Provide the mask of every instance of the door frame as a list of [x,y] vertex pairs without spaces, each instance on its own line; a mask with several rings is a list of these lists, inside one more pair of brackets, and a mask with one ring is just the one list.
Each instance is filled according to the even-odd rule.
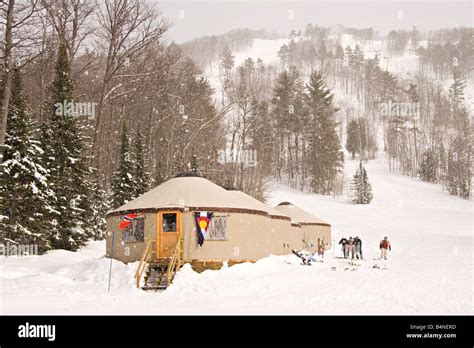
[[[162,249],[163,245],[163,239],[162,237],[163,233],[172,234],[177,234],[177,242],[182,236],[182,212],[179,210],[163,210],[157,212],[157,217],[156,240],[157,240],[156,247],[156,258],[165,258],[161,254]],[[163,214],[169,214],[171,213],[176,213],[176,232],[162,232],[163,224]]]

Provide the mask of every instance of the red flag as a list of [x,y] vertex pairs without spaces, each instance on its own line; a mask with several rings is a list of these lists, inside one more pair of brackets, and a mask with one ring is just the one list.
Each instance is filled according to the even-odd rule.
[[131,223],[132,222],[128,221],[122,220],[121,222],[120,220],[119,229],[122,229],[120,230],[127,228]]
[[128,214],[123,216],[122,219],[119,224],[119,229],[124,229],[128,227],[132,222],[132,220],[136,218],[139,214],[131,213],[133,214]]

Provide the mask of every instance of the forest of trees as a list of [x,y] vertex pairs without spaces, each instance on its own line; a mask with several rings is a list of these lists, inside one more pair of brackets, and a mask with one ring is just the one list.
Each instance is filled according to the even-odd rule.
[[76,250],[88,240],[104,238],[106,211],[122,204],[182,171],[190,170],[192,158],[211,181],[219,176],[217,153],[223,146],[223,138],[219,136],[225,111],[216,109],[213,100],[213,91],[197,65],[176,44],[164,42],[163,37],[169,26],[155,5],[143,0],[97,2],[89,0],[15,0],[1,3],[2,25],[2,47],[0,89],[2,119],[0,136],[2,153],[0,172],[0,240],[6,242],[38,245],[40,252],[56,248]]
[[[361,44],[376,37],[374,30],[337,27],[333,36],[330,29],[310,24],[301,32],[292,32],[289,42],[280,48],[278,66],[249,58],[237,66],[233,52],[251,45],[252,39],[279,37],[262,31],[235,30],[225,35],[200,38],[182,45],[166,42],[164,38],[169,26],[154,3],[142,0],[96,2],[92,0],[9,0],[1,3],[2,35],[0,65],[0,143],[2,155],[0,169],[0,241],[39,245],[41,252],[57,248],[76,250],[88,240],[104,238],[106,213],[181,172],[194,172],[226,187],[235,187],[263,200],[269,176],[299,190],[328,195],[342,195],[348,178],[344,178],[344,147],[351,158],[366,161],[376,157],[378,133],[383,133],[383,149],[388,155],[391,170],[441,184],[452,194],[470,198],[472,169],[471,119],[463,97],[467,80],[472,77],[473,37],[470,29],[432,32],[428,46],[416,46],[424,37],[416,30],[391,32],[386,39],[395,54],[402,54],[410,41],[420,58],[420,74],[410,80],[397,77],[385,69],[377,54],[370,58],[365,57]],[[203,70],[217,67],[222,89],[215,91],[203,74]],[[340,47],[340,38],[345,32],[360,39],[360,45]],[[399,112],[392,105],[417,105],[415,114]],[[373,195],[365,187],[361,203],[369,203]],[[438,83],[429,83],[430,73],[440,79]],[[441,84],[450,80],[450,91],[444,91]],[[368,177],[362,166],[357,178]],[[444,51],[442,58],[433,53]]]
[[[319,157],[315,139],[322,139],[314,127],[317,117],[321,121],[325,89],[331,102],[335,97],[337,106],[328,107],[331,125],[326,123],[324,144],[343,142],[352,159],[358,156],[364,161],[374,159],[378,150],[377,135],[381,128],[383,135],[383,150],[388,154],[390,170],[413,176],[434,183],[440,183],[452,194],[467,198],[471,195],[472,153],[470,116],[464,101],[464,92],[467,78],[472,77],[471,69],[466,68],[468,57],[474,58],[474,51],[469,49],[473,41],[470,29],[453,29],[454,43],[448,55],[452,60],[449,92],[443,89],[442,74],[438,83],[428,83],[427,71],[435,71],[434,64],[425,60],[423,46],[417,46],[424,38],[418,30],[389,32],[386,39],[389,50],[394,54],[403,54],[410,50],[420,55],[420,74],[411,79],[401,78],[386,70],[377,53],[367,58],[360,45],[340,47],[340,36],[347,33],[354,35],[361,44],[375,37],[376,33],[369,29],[359,30],[337,27],[337,36],[329,35],[331,29],[309,24],[303,32],[292,31],[288,44],[283,45],[279,52],[280,66],[265,65],[263,61],[248,58],[242,65],[235,67],[231,49],[224,47],[220,56],[220,72],[226,100],[235,103],[237,111],[232,114],[232,127],[228,127],[232,141],[229,145],[233,150],[255,148],[261,156],[257,168],[232,167],[230,175],[249,179],[247,184],[230,179],[231,183],[261,199],[261,180],[253,180],[253,175],[259,177],[270,175],[292,187],[314,192],[342,194],[345,179],[341,171],[342,153],[324,151],[334,162],[334,167],[328,166],[332,175],[327,187],[323,189],[314,179],[320,180],[324,175],[312,170],[322,170],[323,159]],[[261,143],[249,136],[251,127],[257,127],[270,145],[263,149]],[[428,47],[450,35],[443,31],[424,34],[430,38]],[[311,86],[314,82],[320,95],[315,107],[311,107]],[[319,75],[320,82],[313,81],[316,71]],[[272,126],[266,130],[256,124]]]
[[248,166],[243,163],[230,163],[225,166],[225,174],[226,185],[236,187],[262,200],[264,189],[264,178],[271,175],[293,187],[323,194],[330,194],[340,190],[342,169],[344,160],[337,129],[338,125],[335,116],[337,109],[332,101],[333,95],[327,85],[324,76],[318,71],[313,72],[308,82],[304,83],[300,72],[294,67],[277,73],[274,67],[265,66],[261,60],[255,62],[249,58],[241,65],[234,68],[232,56],[229,49],[224,49],[221,55],[221,78],[226,103],[233,106],[228,115],[226,129],[228,134],[226,145],[231,153],[240,153],[244,151],[255,151],[259,157],[255,166]]
[[[419,71],[413,78],[402,78],[387,71],[379,57],[380,52],[373,52],[367,58],[360,45],[373,38],[376,34],[368,29],[362,32],[338,27],[335,35],[328,35],[330,28],[308,25],[303,35],[282,46],[279,53],[282,69],[296,69],[302,78],[308,78],[314,69],[321,71],[331,87],[336,91],[337,103],[340,109],[337,120],[344,124],[339,128],[341,141],[345,139],[345,147],[353,160],[357,154],[363,160],[374,159],[377,149],[377,127],[383,126],[383,150],[388,154],[390,170],[417,177],[429,182],[440,183],[451,194],[469,198],[471,194],[472,162],[472,121],[463,95],[468,80],[473,78],[474,45],[473,30],[460,28],[421,33],[415,28],[410,31],[391,31],[384,39],[391,54],[399,55],[416,53],[420,58]],[[356,40],[355,46],[340,47],[340,37],[344,34],[354,35]],[[449,91],[442,87],[446,84],[450,86]],[[420,44],[423,40],[427,42],[424,46]]]

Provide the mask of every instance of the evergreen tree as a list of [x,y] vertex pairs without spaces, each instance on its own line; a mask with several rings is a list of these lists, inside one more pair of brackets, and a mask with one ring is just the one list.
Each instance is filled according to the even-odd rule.
[[41,143],[44,151],[42,160],[44,167],[48,168],[48,176],[55,198],[50,202],[53,209],[49,217],[54,225],[50,238],[52,249],[60,248],[74,251],[84,244],[90,234],[85,228],[89,223],[91,210],[89,199],[90,182],[88,180],[89,170],[86,163],[87,159],[84,155],[86,148],[83,131],[70,107],[74,101],[74,85],[71,78],[70,64],[65,43],[60,43],[55,69],[55,75],[50,92],[50,98],[46,108],[49,118],[41,127]]
[[293,103],[294,105],[292,96],[293,96],[295,88],[295,79],[291,75],[288,70],[285,70],[281,73],[280,73],[276,81],[274,91],[274,96],[272,100],[273,106],[274,106],[273,110],[274,118],[276,122],[276,128],[281,137],[288,130],[289,130],[293,115],[293,111],[292,107]]
[[290,178],[294,173],[295,161],[297,154],[299,144],[296,143],[300,135],[304,130],[303,126],[307,117],[303,97],[303,87],[300,74],[296,68],[293,67],[288,70],[284,70],[278,77],[273,92],[273,97],[272,102],[273,108],[272,112],[273,114],[275,134],[277,138],[274,157],[277,174],[277,178],[281,180],[281,172],[286,169],[285,165],[290,166],[287,171]]
[[447,168],[447,157],[446,150],[443,143],[442,141],[438,148],[437,152],[438,170],[439,170],[437,175],[439,179],[440,180],[444,182],[445,182],[446,178]]
[[349,190],[350,190],[351,200],[353,203],[358,204],[361,189],[360,184],[361,180],[360,179],[360,169],[358,168],[355,173],[352,180],[351,179]]
[[49,200],[52,193],[48,185],[46,170],[40,165],[42,151],[37,141],[35,140],[26,99],[22,91],[22,84],[19,69],[14,69],[12,78],[11,101],[9,105],[8,121],[6,127],[6,133],[3,162],[0,166],[0,243],[10,242],[16,244],[36,244],[40,253],[50,249],[49,236],[51,226],[48,221],[47,216],[50,209]]
[[289,45],[283,44],[278,52],[278,57],[280,58],[282,65],[282,66],[284,70],[286,66],[290,57],[290,50],[288,46]]
[[128,202],[136,196],[136,183],[134,175],[136,172],[136,167],[131,154],[129,140],[125,123],[123,125],[121,140],[121,143],[118,166],[117,170],[114,172],[112,180],[112,207],[116,208]]
[[372,201],[373,197],[373,194],[371,185],[368,178],[367,172],[365,168],[363,168],[362,175],[363,194],[362,199],[363,197],[363,204],[368,204]]
[[448,154],[448,160],[447,181],[446,186],[449,193],[453,195],[458,195],[459,191],[459,177],[458,173],[460,168],[459,167],[459,155],[456,150],[460,147],[459,144],[462,140],[458,138],[453,141],[452,146]]
[[305,112],[303,97],[304,94],[301,74],[294,66],[289,69],[284,71],[278,75],[273,92],[273,98],[272,100],[274,117],[276,121],[276,126],[278,133],[285,133],[289,131],[293,133],[300,132],[303,125]]
[[463,108],[464,127],[462,127],[458,134],[452,142],[449,151],[449,155],[447,163],[447,188],[451,195],[458,195],[466,199],[470,197],[471,193],[471,186],[472,174],[471,170],[472,166],[472,153],[471,130],[469,115],[466,109]]
[[371,185],[369,182],[367,173],[365,168],[363,166],[361,161],[359,167],[356,172],[351,183],[352,202],[356,204],[369,204],[373,198],[373,195]]
[[344,160],[339,138],[335,129],[337,125],[334,119],[335,110],[332,104],[333,100],[333,95],[330,89],[326,85],[326,81],[320,72],[314,72],[311,76],[307,87],[308,93],[306,101],[307,107],[309,112],[312,116],[309,155],[309,163],[312,180],[311,185],[314,192],[324,194],[328,194],[334,191],[337,174],[341,171]]
[[[364,58],[364,54],[360,46],[358,45],[356,45],[352,55],[352,60],[351,64],[355,70],[356,74],[359,74],[360,71],[363,64]],[[357,79],[357,75],[356,76]]]
[[146,153],[145,149],[143,145],[142,136],[139,130],[137,133],[134,144],[135,166],[135,172],[134,176],[135,184],[135,197],[139,196],[147,191],[149,187],[149,174],[146,169]]
[[95,240],[100,240],[105,238],[106,230],[107,229],[105,216],[110,209],[110,205],[108,204],[106,191],[102,188],[99,177],[96,172],[93,176],[91,183],[91,195],[90,199],[91,203],[91,214],[90,225],[91,237]]
[[222,50],[219,60],[220,58],[220,66],[223,71],[224,78],[225,80],[229,80],[231,71],[232,70],[234,66],[234,62],[235,58],[230,49],[226,46],[223,51]]
[[458,113],[459,107],[460,109],[464,100],[464,90],[466,86],[466,78],[464,72],[457,68],[455,68],[453,72],[453,83],[450,87],[449,91],[452,105],[452,110],[455,120]]
[[434,153],[431,149],[427,149],[423,155],[423,158],[419,168],[418,174],[423,181],[434,183],[437,181],[437,167],[436,158]]
[[356,153],[360,153],[361,151],[360,137],[359,130],[359,124],[356,119],[352,119],[347,126],[347,135],[346,144],[345,146],[348,152],[351,153],[352,159],[354,159]]
[[454,134],[448,151],[447,170],[447,188],[450,193],[454,195],[458,195],[464,198],[469,198],[471,194],[472,166],[472,129],[469,112],[464,105],[464,89],[466,85],[465,73],[456,67],[453,73],[454,81],[450,89],[451,102],[453,119],[452,129]]
[[369,130],[369,128],[367,120],[363,118],[358,119],[350,121],[347,127],[347,131],[346,148],[351,154],[353,159],[355,158],[355,154],[358,153],[362,159],[367,157],[367,154],[374,153],[376,148],[375,141],[373,136]]

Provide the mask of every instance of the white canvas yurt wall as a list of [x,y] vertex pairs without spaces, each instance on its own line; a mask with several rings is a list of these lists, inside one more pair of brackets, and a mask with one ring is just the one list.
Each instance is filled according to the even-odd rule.
[[[303,225],[291,227],[291,219],[285,213],[267,206],[263,203],[240,191],[229,191],[201,177],[178,177],[169,180],[118,208],[110,212],[107,217],[108,231],[115,231],[114,257],[126,261],[134,261],[139,259],[146,241],[151,240],[157,235],[157,215],[160,211],[175,210],[182,212],[182,236],[185,248],[185,259],[192,260],[255,260],[273,254],[282,254],[288,252],[288,245],[299,245],[304,233]],[[226,222],[226,234],[225,239],[217,240],[206,240],[202,246],[197,246],[197,236],[194,215],[195,211],[205,211],[212,212]],[[122,215],[139,212],[146,214],[145,225],[145,241],[140,243],[126,244],[121,240],[121,232],[117,227]],[[124,248],[135,250],[131,255],[124,256]],[[111,246],[111,236],[107,235],[107,251]]]

